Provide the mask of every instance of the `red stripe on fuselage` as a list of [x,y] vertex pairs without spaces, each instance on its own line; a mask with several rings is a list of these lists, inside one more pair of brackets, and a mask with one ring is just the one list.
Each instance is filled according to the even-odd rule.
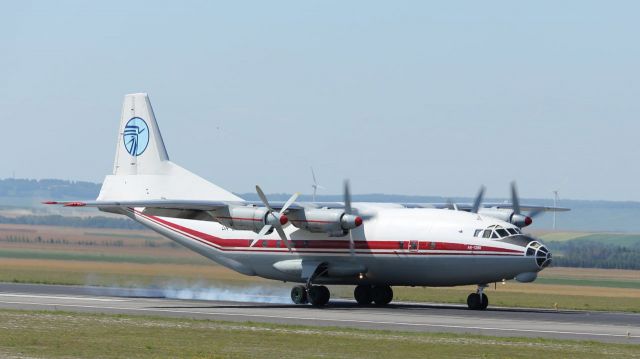
[[[355,250],[380,251],[386,250],[388,252],[376,252],[368,254],[398,254],[421,255],[523,255],[522,251],[503,248],[473,245],[458,243],[419,241],[419,248],[421,252],[409,250],[409,244],[416,241],[355,241]],[[258,245],[251,247],[252,239],[227,239],[218,237],[176,224],[155,216],[150,216],[134,210],[136,214],[140,215],[151,221],[180,234],[185,234],[198,241],[215,247],[223,251],[287,252],[288,250],[282,241],[278,239],[266,239],[260,240]],[[347,253],[341,250],[350,250],[349,241],[343,240],[292,240],[293,248],[296,252],[307,253],[330,253],[334,254]],[[429,252],[430,251],[455,251],[463,253],[451,253]],[[335,250],[332,252],[326,252],[314,251],[314,249]],[[497,253],[485,253],[487,252],[499,252]],[[434,247],[430,246],[435,243]]]

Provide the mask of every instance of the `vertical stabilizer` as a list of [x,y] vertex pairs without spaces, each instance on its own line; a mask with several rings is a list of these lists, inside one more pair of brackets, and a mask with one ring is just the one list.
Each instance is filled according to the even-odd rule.
[[169,159],[156,119],[147,94],[143,93],[126,95],[123,103],[113,175],[140,174],[162,174],[167,173],[166,163]]
[[157,199],[206,200],[229,201],[242,201],[242,199],[212,183],[211,183],[170,161],[147,94],[143,93],[126,95],[123,104],[115,156],[113,175],[106,176],[98,200],[134,200]]

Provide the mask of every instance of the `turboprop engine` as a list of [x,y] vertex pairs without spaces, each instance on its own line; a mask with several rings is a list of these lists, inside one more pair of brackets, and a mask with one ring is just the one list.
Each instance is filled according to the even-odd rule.
[[218,221],[225,226],[237,230],[250,230],[255,232],[259,232],[267,225],[276,226],[276,220],[282,226],[289,222],[287,215],[275,212],[272,216],[268,208],[262,207],[230,207],[227,214],[220,216],[216,216]]
[[531,217],[518,213],[513,210],[509,209],[489,208],[483,208],[478,210],[478,214],[489,216],[506,222],[511,223],[521,228],[530,225],[532,221]]
[[348,213],[344,210],[340,209],[304,208],[306,209],[293,211],[289,213],[288,219],[295,227],[315,233],[328,233],[332,236],[344,236],[348,234],[350,230],[359,227],[362,223],[362,217]]

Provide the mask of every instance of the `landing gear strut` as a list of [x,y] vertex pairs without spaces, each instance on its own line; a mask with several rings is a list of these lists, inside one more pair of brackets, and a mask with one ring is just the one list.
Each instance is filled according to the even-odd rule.
[[356,301],[359,305],[370,305],[373,301],[375,305],[382,306],[388,305],[393,299],[393,291],[390,286],[383,285],[381,286],[357,285],[354,291],[354,297]]
[[478,289],[477,289],[476,293],[472,293],[468,296],[467,300],[468,308],[472,310],[485,310],[488,306],[488,297],[482,292],[488,285],[478,285]]

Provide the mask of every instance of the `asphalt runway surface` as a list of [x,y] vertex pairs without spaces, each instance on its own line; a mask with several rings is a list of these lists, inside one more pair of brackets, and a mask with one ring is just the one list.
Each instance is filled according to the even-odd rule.
[[359,307],[354,301],[340,300],[332,301],[327,307],[319,308],[289,304],[276,304],[218,301],[208,301],[169,299],[158,296],[138,296],[136,291],[118,290],[118,295],[113,294],[116,290],[94,287],[15,284],[0,284],[0,309],[50,310],[177,317],[243,322],[247,321],[273,323],[406,331],[465,333],[496,336],[534,337],[566,339],[591,340],[624,343],[640,344],[640,314],[609,312],[563,311],[517,308],[490,308],[485,311],[471,311],[464,306],[452,305],[405,303],[392,304],[386,307]]

